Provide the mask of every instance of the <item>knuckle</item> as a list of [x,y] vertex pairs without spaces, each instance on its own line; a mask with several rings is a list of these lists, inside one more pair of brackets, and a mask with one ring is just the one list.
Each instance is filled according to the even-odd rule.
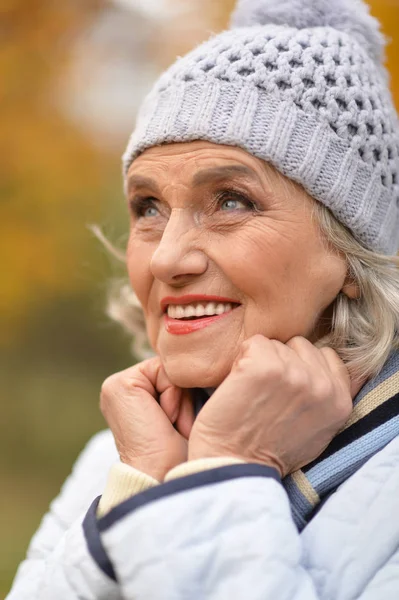
[[101,398],[108,398],[111,394],[115,388],[116,383],[115,378],[116,380],[116,375],[112,375],[108,377],[107,377],[102,384],[101,389],[101,393],[100,391]]
[[244,352],[248,352],[255,351],[264,345],[265,341],[265,337],[260,334],[256,334],[245,340],[242,344],[242,348]]
[[107,411],[111,406],[115,405],[115,402],[121,397],[123,389],[127,387],[125,381],[126,377],[124,372],[119,372],[111,375],[105,379],[101,386],[100,393],[100,408],[103,413]]
[[242,355],[237,361],[237,367],[236,369],[238,373],[250,375],[252,379],[259,376],[260,372],[258,361],[252,357],[248,355]]
[[328,346],[322,346],[324,347],[320,348],[320,352],[324,354],[326,357],[330,357],[334,359],[339,359],[339,355],[337,353],[332,347]]
[[264,342],[265,338],[262,334],[254,334],[251,339],[253,343],[258,344],[260,343],[261,344]]
[[242,351],[245,352],[249,350],[247,349],[250,349],[253,343],[253,338],[251,337],[242,342],[241,347]]
[[336,411],[337,417],[341,423],[345,423],[350,416],[353,408],[352,401],[349,395],[342,395],[336,403]]
[[246,365],[247,361],[246,356],[242,354],[238,356],[237,357],[234,363],[234,369],[237,373],[241,373],[245,371],[246,369]]
[[313,383],[313,387],[314,395],[317,399],[321,400],[325,400],[331,398],[334,394],[334,386],[332,381],[327,377],[317,377]]
[[283,378],[284,370],[283,365],[280,361],[274,360],[267,363],[263,360],[260,360],[259,355],[255,356],[250,356],[246,355],[237,360],[235,369],[238,374],[247,376],[254,382],[265,382],[275,380],[279,380]]
[[126,390],[129,394],[133,393],[137,387],[139,383],[139,378],[136,373],[131,373],[127,374],[126,372],[121,378],[119,382],[119,384],[121,388]]
[[309,343],[304,337],[297,335],[290,339],[286,344],[288,346],[292,348],[299,347],[301,347],[308,343]]
[[286,372],[285,366],[281,360],[272,360],[264,369],[265,375],[267,379],[282,380]]
[[309,387],[309,377],[305,369],[300,369],[295,367],[287,370],[286,373],[286,380],[292,389],[299,391],[306,391]]

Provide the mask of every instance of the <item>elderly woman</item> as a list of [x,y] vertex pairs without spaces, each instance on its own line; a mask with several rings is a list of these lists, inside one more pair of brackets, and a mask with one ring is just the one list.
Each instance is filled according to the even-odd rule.
[[9,600],[120,599],[241,599],[283,600],[350,599],[374,600],[399,598],[399,267],[395,255],[399,244],[399,131],[383,65],[384,41],[378,25],[360,0],[241,0],[234,14],[231,28],[177,61],[161,78],[144,103],[124,157],[125,188],[131,217],[126,266],[135,296],[114,309],[140,337],[140,305],[154,356],[105,380],[101,394],[101,407],[110,429],[91,440],[33,540],[26,560],[21,566]]

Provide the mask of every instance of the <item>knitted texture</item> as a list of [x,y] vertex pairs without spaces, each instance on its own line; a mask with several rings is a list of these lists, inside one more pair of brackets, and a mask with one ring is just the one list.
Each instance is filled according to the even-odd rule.
[[393,351],[379,375],[368,382],[354,399],[354,408],[350,418],[343,428],[319,457],[301,469],[286,477],[283,483],[290,500],[293,517],[298,529],[302,530],[312,517],[320,504],[374,455],[399,435],[399,351]]
[[136,126],[123,157],[125,176],[132,161],[147,148],[166,143],[202,140],[239,147],[275,166],[280,172],[303,186],[309,194],[329,208],[340,222],[346,225],[360,242],[368,248],[385,253],[395,253],[399,246],[399,125],[388,87],[388,77],[382,63],[383,39],[376,23],[361,0],[241,0],[233,16],[233,29],[215,36],[179,60],[163,74],[143,103]]
[[[303,529],[331,494],[373,456],[399,435],[399,351],[394,349],[379,374],[367,382],[353,400],[353,410],[348,420],[320,456],[297,471],[285,477],[282,482],[289,498],[293,518],[299,530]],[[231,457],[200,459],[178,465],[167,474],[166,481],[200,471],[240,461]],[[214,391],[212,388],[203,389],[195,388],[193,395],[197,415]]]
[[289,25],[298,29],[313,27],[327,26],[345,32],[356,38],[365,48],[370,56],[374,57],[377,62],[381,62],[384,57],[385,41],[380,29],[379,22],[370,15],[368,7],[362,0],[304,0],[281,0],[277,2],[261,0],[240,0],[231,18],[231,27],[244,27],[269,24],[284,25]]

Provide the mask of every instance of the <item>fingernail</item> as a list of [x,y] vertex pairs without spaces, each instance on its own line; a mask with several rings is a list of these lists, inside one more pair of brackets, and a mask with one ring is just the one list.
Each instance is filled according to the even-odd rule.
[[179,406],[177,406],[177,407],[173,413],[172,414],[171,418],[171,422],[173,425],[176,421],[178,417],[179,413]]

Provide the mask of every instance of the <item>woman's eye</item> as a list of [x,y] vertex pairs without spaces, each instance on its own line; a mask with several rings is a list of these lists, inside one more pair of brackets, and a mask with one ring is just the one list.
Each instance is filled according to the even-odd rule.
[[160,213],[159,209],[156,205],[156,200],[151,198],[143,198],[139,197],[133,199],[130,203],[131,210],[133,214],[136,218],[151,218],[158,217]]
[[236,199],[225,199],[221,204],[221,210],[229,211],[230,210],[235,210],[243,208],[245,208],[245,204],[241,201]]
[[220,210],[225,211],[238,211],[247,210],[253,208],[253,203],[252,203],[244,197],[239,194],[221,194],[219,200],[219,204]]
[[159,212],[158,209],[154,206],[148,206],[142,210],[142,216],[145,217],[154,217],[158,216]]

